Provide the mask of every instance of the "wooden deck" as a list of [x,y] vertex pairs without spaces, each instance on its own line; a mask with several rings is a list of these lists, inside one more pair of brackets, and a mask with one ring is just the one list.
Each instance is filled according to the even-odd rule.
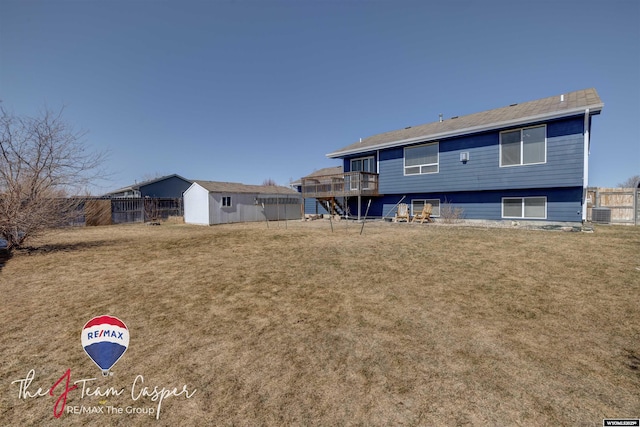
[[378,196],[378,174],[366,172],[348,172],[340,174],[308,177],[302,178],[302,193],[304,198],[319,198],[317,199],[340,197],[365,196]]

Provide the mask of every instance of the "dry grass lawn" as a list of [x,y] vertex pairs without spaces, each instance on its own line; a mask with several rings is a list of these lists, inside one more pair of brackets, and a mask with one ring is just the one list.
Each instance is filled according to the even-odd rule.
[[[368,223],[360,236],[360,224],[334,223],[333,233],[327,221],[289,223],[236,224],[208,227],[168,224],[157,227],[139,225],[79,228],[53,234],[34,243],[36,250],[17,252],[0,271],[0,341],[0,425],[240,425],[428,425],[601,425],[603,417],[640,417],[640,227],[599,227],[591,233],[380,223]],[[105,379],[81,348],[80,331],[89,318],[104,314],[116,315],[127,324],[132,338],[128,350]],[[94,378],[88,390],[125,390],[119,395],[81,397],[80,389],[68,392],[67,408],[103,408],[104,414],[66,413],[57,421],[52,414],[57,397],[18,398],[19,383],[32,368],[36,374],[27,391],[47,390],[70,368],[72,381]],[[191,398],[176,395],[162,400],[160,415],[106,413],[108,407],[145,410],[158,408],[148,395],[134,401],[131,390],[137,375],[143,375],[142,386],[195,391]]]

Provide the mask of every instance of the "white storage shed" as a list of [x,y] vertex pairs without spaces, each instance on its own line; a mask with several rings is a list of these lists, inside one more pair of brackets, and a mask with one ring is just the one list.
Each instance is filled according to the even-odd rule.
[[301,194],[290,188],[279,186],[270,186],[248,185],[238,183],[207,181],[196,180],[183,194],[184,202],[184,222],[190,224],[208,225],[241,222],[302,219],[302,199]]

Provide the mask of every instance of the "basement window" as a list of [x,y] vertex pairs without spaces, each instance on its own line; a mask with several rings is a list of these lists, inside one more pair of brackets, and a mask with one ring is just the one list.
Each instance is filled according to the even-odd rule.
[[547,197],[526,197],[512,198],[502,198],[502,217],[505,218],[532,219],[546,219],[547,205]]
[[415,215],[421,213],[425,204],[432,204],[432,210],[431,217],[440,217],[440,199],[427,199],[423,200],[413,199],[411,202],[412,215]]

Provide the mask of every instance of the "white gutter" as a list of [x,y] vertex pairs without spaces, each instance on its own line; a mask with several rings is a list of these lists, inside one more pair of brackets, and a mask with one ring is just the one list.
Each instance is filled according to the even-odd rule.
[[582,218],[583,224],[587,219],[587,206],[588,170],[588,164],[590,148],[590,132],[589,127],[590,111],[588,107],[584,113],[584,140],[583,147],[584,151],[583,162],[583,195],[582,214]]
[[[493,130],[511,126],[515,126],[528,123],[534,121],[539,121],[548,120],[565,117],[584,112],[584,107],[565,110],[553,113],[549,113],[498,122],[486,125],[475,126],[458,130],[426,135],[407,139],[375,144],[370,146],[354,148],[349,150],[339,151],[326,154],[327,158],[340,158],[351,154],[355,154],[406,145],[415,142],[424,142],[433,141],[444,138],[449,138],[474,133]],[[602,103],[591,106],[593,112],[600,112],[603,106]]]

